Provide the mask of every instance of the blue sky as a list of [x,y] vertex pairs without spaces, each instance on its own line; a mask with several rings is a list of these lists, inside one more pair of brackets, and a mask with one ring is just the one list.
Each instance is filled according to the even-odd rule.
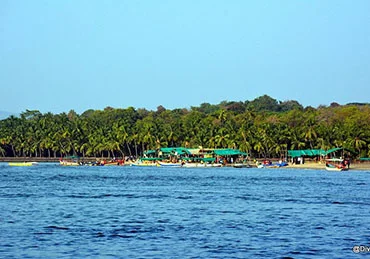
[[86,0],[24,1],[0,0],[0,77],[1,111],[20,112],[30,109],[56,113],[67,112],[72,109],[79,113],[89,109],[103,109],[108,106],[119,108],[133,107],[154,110],[160,105],[170,109],[197,106],[204,102],[216,104],[224,100],[231,101],[251,100],[266,94],[280,101],[295,100],[306,106],[330,105],[331,101],[343,104],[350,102],[370,102],[370,1],[312,0],[255,1],[179,0],[129,0],[102,1]]

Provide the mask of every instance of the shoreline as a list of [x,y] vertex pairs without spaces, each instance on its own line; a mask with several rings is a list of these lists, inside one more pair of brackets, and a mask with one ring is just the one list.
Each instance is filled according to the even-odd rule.
[[[289,163],[289,165],[285,168],[304,169],[321,169],[325,170],[325,163],[317,162],[307,162],[303,164],[293,164]],[[361,162],[352,162],[350,165],[349,170],[365,170],[370,171],[370,163],[366,162],[367,163]]]
[[[49,158],[43,157],[0,157],[0,162],[45,162],[45,163],[49,162],[53,163],[58,162],[60,161],[60,157],[53,157]],[[108,160],[112,158],[107,158],[87,157],[89,158],[85,158],[82,160],[90,162],[90,161],[103,160],[105,159]]]
[[[0,157],[0,163],[17,162],[30,162],[51,163],[58,163],[60,158],[56,157],[57,158],[33,157]],[[288,168],[299,169],[316,169],[318,170],[325,169],[325,163],[319,162],[312,162],[308,161],[303,164],[295,164],[289,163],[285,168],[290,169]],[[359,170],[370,171],[370,162],[362,162],[359,161],[350,163],[350,170]],[[83,161],[88,162],[92,162],[98,160],[109,160],[112,158],[104,157],[87,157],[82,159]],[[232,164],[227,164],[226,167],[232,167]],[[255,167],[253,163],[250,163],[251,167]]]

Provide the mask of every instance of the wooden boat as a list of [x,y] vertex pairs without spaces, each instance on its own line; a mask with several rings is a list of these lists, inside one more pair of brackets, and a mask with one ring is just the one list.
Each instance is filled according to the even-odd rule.
[[81,164],[81,163],[78,156],[68,156],[70,157],[60,158],[59,162],[60,160],[60,165],[65,166],[80,166]]
[[33,166],[39,164],[36,162],[9,162],[8,165],[11,166]]
[[72,161],[60,160],[60,165],[65,166],[78,166],[82,165],[80,163],[76,161]]
[[224,165],[217,163],[213,163],[211,164],[207,164],[207,167],[210,167],[208,166],[213,167],[221,167]]
[[345,169],[341,168],[340,168],[332,164],[328,163],[326,163],[326,167],[325,167],[327,171],[342,171]]
[[[183,163],[182,166],[182,167],[189,168],[207,167],[208,165],[204,163],[190,162],[185,162],[187,163]],[[211,164],[209,164],[209,167],[211,167]]]
[[130,163],[130,166],[139,166],[150,167],[157,166],[157,163],[154,161],[155,162],[151,161],[144,161],[140,159],[132,163]]
[[100,162],[100,165],[105,166],[117,166],[124,165],[124,161],[122,160],[118,160],[114,159],[110,161],[103,160],[105,161]]
[[265,168],[265,167],[262,163],[256,162],[257,169],[258,168]]
[[176,163],[171,162],[167,162],[157,161],[157,165],[161,167],[180,167],[183,165],[179,162],[174,162]]
[[326,159],[326,163],[325,167],[327,171],[339,171],[337,172],[343,171],[347,171],[348,169],[348,168],[344,162],[344,160],[342,159],[333,158],[331,159]]
[[283,167],[288,166],[288,163],[283,161],[278,161],[280,162],[272,163],[271,161],[267,161],[267,160],[262,163],[258,162],[256,162],[256,164],[257,168],[279,168]]
[[237,163],[233,164],[233,167],[236,168],[248,168],[251,166],[249,164],[245,163]]

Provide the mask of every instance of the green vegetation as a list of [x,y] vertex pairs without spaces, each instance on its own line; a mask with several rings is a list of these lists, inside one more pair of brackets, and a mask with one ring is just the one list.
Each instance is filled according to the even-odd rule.
[[217,105],[206,103],[187,109],[168,110],[160,105],[155,112],[136,108],[116,109],[108,107],[103,110],[88,110],[79,115],[72,110],[68,113],[54,114],[27,110],[18,117],[13,116],[0,121],[0,156],[56,157],[69,155],[90,156],[114,156],[118,157],[130,155],[139,156],[146,150],[180,146],[184,147],[237,148],[257,158],[266,157],[284,157],[289,149],[329,149],[335,147],[342,147],[354,150],[362,157],[370,156],[370,105],[354,103],[342,106],[333,102],[329,107],[321,106],[316,109],[311,107],[304,107],[295,101],[280,102],[266,95],[252,101],[240,102],[222,102]]

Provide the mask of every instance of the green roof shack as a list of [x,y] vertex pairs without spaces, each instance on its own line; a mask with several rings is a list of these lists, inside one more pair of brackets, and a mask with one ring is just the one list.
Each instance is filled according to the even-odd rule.
[[348,153],[353,154],[357,154],[354,151],[346,148],[340,147],[336,147],[338,148],[333,148],[326,151],[321,149],[317,149],[297,150],[289,150],[288,153],[288,157],[290,157],[292,163],[295,164],[303,164],[305,159],[308,158],[318,161],[324,160],[326,158],[335,158],[344,157],[348,156]]
[[227,163],[234,164],[232,163],[239,162],[243,162],[243,161],[248,155],[248,153],[243,152],[237,149],[214,149],[214,154],[217,158],[216,160],[222,159],[224,164]]
[[288,150],[288,157],[290,158],[290,162],[294,164],[304,164],[305,160],[305,159],[309,158],[314,160],[319,161],[326,155],[326,151],[321,149],[307,149],[305,150]]

